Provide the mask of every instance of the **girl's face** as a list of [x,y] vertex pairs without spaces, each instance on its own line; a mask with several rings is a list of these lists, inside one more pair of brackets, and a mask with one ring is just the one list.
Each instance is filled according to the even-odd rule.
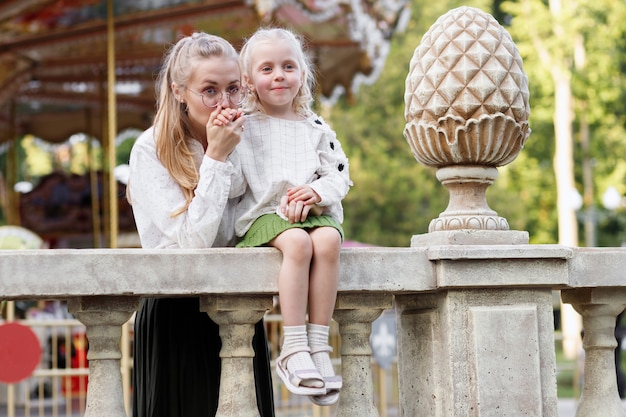
[[193,73],[186,88],[180,89],[179,94],[184,100],[188,107],[188,116],[197,131],[206,133],[206,127],[211,113],[217,109],[207,107],[203,102],[201,94],[207,91],[218,91],[222,93],[222,97],[220,101],[222,108],[232,108],[233,106],[229,101],[227,92],[231,91],[233,87],[240,85],[240,72],[238,61],[234,59],[225,57],[211,57],[213,58],[203,59],[197,62]]
[[293,101],[302,85],[304,74],[303,68],[300,67],[297,58],[297,54],[286,40],[263,41],[256,45],[250,52],[250,69],[249,78],[245,77],[248,87],[256,92],[265,111],[269,115],[279,117],[295,117],[292,105]]

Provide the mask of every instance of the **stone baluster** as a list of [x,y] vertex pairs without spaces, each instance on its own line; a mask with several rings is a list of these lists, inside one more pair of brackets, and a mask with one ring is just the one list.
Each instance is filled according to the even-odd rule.
[[371,332],[372,322],[382,314],[384,310],[392,307],[392,296],[383,294],[338,294],[334,315],[334,319],[338,322],[341,339],[341,357],[343,385],[335,417],[380,417],[374,402],[374,393],[371,370],[371,362],[372,352],[369,339]]
[[615,336],[616,317],[626,308],[626,288],[586,288],[573,290],[562,290],[562,301],[571,304],[582,317],[584,333],[583,342],[585,357],[583,391],[576,415],[578,417],[624,417],[626,413],[620,399],[617,387],[615,360],[615,350],[617,343]]
[[139,297],[115,297],[93,296],[68,299],[68,308],[86,327],[86,334],[89,345],[87,357],[89,364],[89,379],[85,417],[126,417],[122,384],[121,366],[120,361],[122,357],[121,346],[122,327],[130,318],[133,313],[138,307]]
[[253,364],[254,352],[252,344],[256,323],[263,318],[266,311],[272,308],[272,296],[236,296],[218,295],[200,298],[200,309],[207,312],[213,321],[219,325],[222,347],[220,352],[221,362],[221,377],[219,395],[219,402],[216,417],[260,417],[257,405]]

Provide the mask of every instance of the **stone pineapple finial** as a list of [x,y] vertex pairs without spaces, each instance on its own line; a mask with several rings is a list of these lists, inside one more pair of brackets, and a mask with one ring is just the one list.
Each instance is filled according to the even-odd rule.
[[507,31],[490,15],[475,8],[461,7],[452,10],[440,17],[425,34],[419,46],[415,49],[406,81],[404,134],[416,159],[424,165],[438,168],[437,177],[451,193],[448,208],[438,218],[431,221],[429,231],[465,229],[508,230],[508,223],[487,205],[485,192],[497,177],[497,167],[508,164],[516,158],[530,134],[528,119],[530,113],[528,83],[519,52]]

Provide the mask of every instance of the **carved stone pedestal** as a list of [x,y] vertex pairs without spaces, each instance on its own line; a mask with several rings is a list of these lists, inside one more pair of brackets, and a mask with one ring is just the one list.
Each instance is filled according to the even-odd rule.
[[[461,236],[465,244],[440,244],[449,238],[453,240],[463,231],[449,231],[433,236],[429,234],[413,240],[424,243],[436,277],[437,290],[431,293],[396,294],[396,311],[398,316],[400,405],[404,415],[413,417],[510,416],[557,416],[556,361],[554,350],[554,327],[552,305],[552,287],[567,283],[567,260],[571,255],[571,249],[554,245],[537,246],[518,243],[524,237],[520,232],[482,231],[476,235],[476,244],[472,244],[472,234]],[[508,236],[514,244],[505,244]]]
[[437,178],[448,190],[450,194],[450,200],[447,209],[437,218],[432,220],[429,226],[429,231],[456,230],[470,229],[479,230],[509,230],[508,222],[489,207],[486,200],[486,189],[494,182],[498,175],[497,169],[489,166],[462,166],[449,166],[438,169]]
[[415,417],[504,416],[557,416],[555,351],[546,349],[554,344],[551,302],[551,291],[519,290],[512,292],[504,290],[486,289],[478,291],[451,290],[429,295],[398,295],[396,301],[399,322],[400,388],[400,404],[404,414]]

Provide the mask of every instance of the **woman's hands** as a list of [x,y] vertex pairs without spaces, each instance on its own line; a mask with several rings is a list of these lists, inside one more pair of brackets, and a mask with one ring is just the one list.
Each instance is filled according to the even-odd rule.
[[211,114],[206,126],[207,142],[207,148],[205,154],[211,158],[217,160],[224,162],[239,142],[244,128],[245,117],[240,109],[225,108],[218,106]]
[[316,216],[322,214],[323,209],[315,204],[321,202],[321,198],[309,185],[302,185],[288,189],[286,194],[281,198],[280,209],[290,223],[305,221],[309,214]]

